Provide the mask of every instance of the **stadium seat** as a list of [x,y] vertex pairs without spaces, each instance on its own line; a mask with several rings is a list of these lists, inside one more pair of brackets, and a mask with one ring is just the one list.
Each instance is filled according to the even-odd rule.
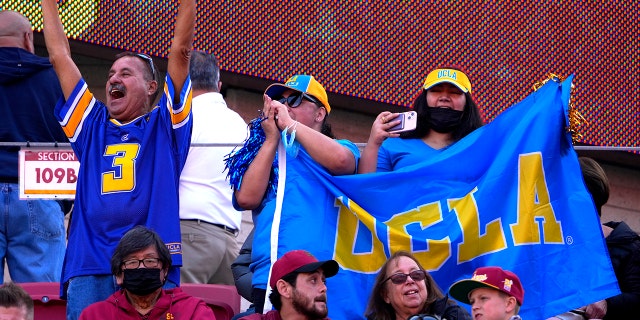
[[230,320],[235,314],[239,313],[241,304],[241,298],[236,289],[235,286],[230,285],[208,284],[202,284],[182,283],[180,286],[184,292],[192,296],[200,298],[212,308],[215,314],[216,320]]
[[59,294],[60,287],[58,282],[34,282],[32,283],[16,283],[19,285],[31,296],[34,303],[34,320],[66,320],[66,300],[60,299]]

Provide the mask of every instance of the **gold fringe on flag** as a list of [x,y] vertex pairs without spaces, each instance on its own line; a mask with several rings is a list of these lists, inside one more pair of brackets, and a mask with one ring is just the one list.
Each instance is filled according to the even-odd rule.
[[[585,124],[588,125],[587,121],[577,109],[575,103],[575,86],[572,82],[571,87],[568,114],[569,112],[569,126],[565,129],[571,133],[572,141],[575,145],[575,143],[583,138],[583,136],[580,132],[580,127]],[[553,81],[559,83],[565,80],[567,78],[551,73],[547,74],[547,78],[541,81],[534,83],[533,88],[535,92],[537,90],[549,81]]]

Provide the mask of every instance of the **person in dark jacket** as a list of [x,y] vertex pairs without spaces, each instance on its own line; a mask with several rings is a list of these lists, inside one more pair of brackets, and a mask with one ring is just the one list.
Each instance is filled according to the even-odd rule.
[[382,266],[376,278],[369,300],[365,315],[368,320],[405,320],[414,315],[427,316],[436,316],[449,320],[471,320],[471,315],[462,307],[444,295],[430,274],[423,268],[418,260],[411,253],[404,251],[397,251]]
[[115,320],[138,319],[215,319],[212,309],[202,300],[186,294],[180,288],[168,289],[162,289],[172,263],[169,250],[156,232],[144,226],[136,226],[125,234],[119,242],[111,259],[111,269],[118,285],[122,288],[107,299],[90,305],[81,312],[80,319],[111,319]]
[[[0,108],[2,112],[0,119],[0,141],[20,143],[31,142],[69,142],[54,115],[54,108],[62,93],[58,79],[48,59],[34,54],[32,25],[27,18],[15,11],[0,11]],[[3,204],[1,212],[4,218],[0,220],[0,260],[6,260],[11,279],[16,282],[59,282],[66,246],[64,219],[64,212],[60,203],[54,200],[36,199],[20,200],[18,154],[19,146],[0,146],[0,200]],[[0,279],[4,278],[4,263],[0,268]]]
[[250,268],[252,247],[254,230],[252,229],[242,246],[239,252],[239,254],[231,265],[231,269],[234,277],[235,286],[239,294],[252,304],[245,311],[235,315],[231,320],[236,320],[248,315],[255,313],[255,307],[253,303],[252,273]]
[[252,229],[242,246],[237,257],[231,265],[231,269],[233,273],[236,289],[241,296],[250,302],[252,302],[252,273],[250,269],[252,246],[254,230]]
[[[640,236],[623,221],[609,221],[602,225],[603,233],[614,271],[620,288],[621,294],[599,301],[584,307],[585,314],[590,318],[606,319],[622,319],[627,318],[631,315],[640,315]],[[579,158],[585,184],[592,197],[600,218],[602,213],[602,208],[607,202],[609,198],[609,182],[604,170],[594,159],[586,157]]]

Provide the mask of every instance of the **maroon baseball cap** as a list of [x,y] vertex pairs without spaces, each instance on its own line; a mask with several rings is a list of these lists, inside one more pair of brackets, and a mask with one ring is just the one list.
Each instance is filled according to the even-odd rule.
[[521,305],[523,304],[524,290],[519,278],[513,272],[497,267],[481,267],[476,269],[471,279],[460,280],[452,285],[449,290],[449,294],[454,298],[459,301],[467,304],[471,304],[469,300],[469,294],[474,290],[478,288],[485,287],[492,288],[503,292],[516,298],[517,302]]
[[319,269],[322,269],[326,278],[336,275],[339,269],[338,263],[333,260],[319,261],[310,253],[304,250],[294,250],[286,253],[274,263],[271,273],[270,285],[272,289],[275,289],[276,282],[292,272],[305,273],[313,272]]

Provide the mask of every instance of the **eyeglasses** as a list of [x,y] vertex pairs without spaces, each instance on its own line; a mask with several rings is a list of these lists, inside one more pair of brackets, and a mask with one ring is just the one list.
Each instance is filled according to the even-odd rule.
[[394,284],[400,284],[404,283],[407,279],[407,277],[411,277],[414,281],[421,281],[425,279],[426,277],[426,271],[424,270],[416,270],[409,273],[410,274],[399,273],[393,274],[383,281],[383,283],[389,280]]
[[324,107],[323,106],[318,100],[311,96],[305,93],[301,92],[297,92],[292,94],[287,97],[282,97],[277,100],[278,101],[283,104],[287,104],[289,107],[294,108],[298,108],[301,103],[303,98],[315,104],[320,107]]
[[418,314],[416,315],[411,316],[406,320],[441,320],[441,318],[437,315],[422,314]]
[[160,259],[156,258],[146,258],[141,260],[135,259],[127,260],[122,263],[125,269],[135,269],[139,268],[141,262],[146,268],[158,268],[160,264]]
[[155,79],[156,70],[155,69],[153,61],[151,57],[145,54],[141,53],[137,53],[134,55],[146,61],[148,64],[150,68],[152,75],[153,78]]

